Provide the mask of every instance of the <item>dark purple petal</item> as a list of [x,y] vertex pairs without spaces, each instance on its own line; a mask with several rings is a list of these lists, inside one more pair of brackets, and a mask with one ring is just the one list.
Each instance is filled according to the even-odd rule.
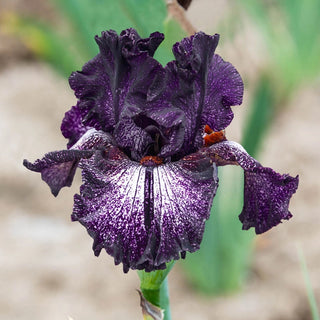
[[[64,137],[68,139],[69,139],[68,148],[72,147],[80,138],[84,133],[88,131],[90,127],[83,124],[83,115],[81,111],[78,106],[74,106],[67,112],[66,112],[61,125],[61,131]],[[94,127],[94,125],[91,126]]]
[[94,239],[93,250],[97,256],[103,248],[114,257],[116,264],[123,263],[125,273],[130,269],[144,269],[148,271],[165,268],[165,263],[174,259],[179,259],[180,255],[184,256],[186,251],[193,252],[199,248],[203,233],[205,220],[209,217],[211,203],[217,187],[216,171],[210,160],[199,155],[187,158],[175,163],[169,163],[155,167],[146,167],[130,160],[117,149],[113,147],[107,153],[103,152],[97,153],[91,158],[81,162],[84,183],[80,190],[81,194],[75,196],[73,219],[79,221],[87,228],[88,232]]
[[70,85],[79,101],[79,108],[85,112],[85,116],[82,115],[84,123],[90,126],[92,121],[100,123],[100,128],[107,132],[112,132],[115,126],[118,122],[127,103],[135,105],[144,104],[148,90],[158,72],[163,72],[163,68],[157,61],[152,58],[154,51],[163,39],[163,35],[159,33],[152,33],[148,39],[141,39],[134,29],[129,29],[122,32],[119,37],[115,31],[110,31],[102,32],[101,37],[96,37],[96,41],[99,46],[100,52],[97,56],[85,64],[81,72],[73,72],[69,79]]
[[151,56],[153,56],[156,50],[164,39],[164,34],[157,32],[151,33],[149,37],[142,40],[135,29],[130,28],[121,32],[120,36],[122,40],[122,54],[127,57],[139,54],[142,52],[147,52]]
[[153,141],[152,137],[144,130],[136,124],[132,118],[128,117],[122,117],[121,119],[115,128],[114,135],[118,146],[122,148],[129,155],[131,159],[138,161],[147,154],[149,146],[152,145]]
[[231,164],[235,165],[239,165],[245,170],[244,189],[244,204],[242,212],[239,217],[245,230],[254,227],[257,234],[262,233],[279,224],[284,219],[288,221],[292,216],[288,209],[290,199],[295,192],[298,186],[298,176],[294,178],[286,174],[282,175],[275,172],[270,168],[262,167],[260,163],[253,158],[246,152],[242,146],[237,143],[230,141],[219,142],[209,147],[201,149],[200,153],[208,156],[219,166]]
[[210,157],[218,166],[230,165],[239,165],[245,170],[249,170],[261,166],[261,164],[247,153],[245,149],[239,144],[233,141],[224,141],[219,143],[216,143],[209,147],[201,149],[201,153],[202,152]]
[[230,106],[237,105],[242,103],[243,89],[243,82],[238,72],[230,63],[226,62],[219,56],[214,53],[219,39],[219,35],[210,36],[200,32],[191,37],[183,39],[181,42],[175,44],[173,51],[177,60],[168,64],[166,68],[168,75],[168,95],[172,94],[171,98],[174,106],[184,110],[186,117],[186,129],[185,142],[182,149],[182,154],[187,154],[195,151],[201,147],[201,136],[203,127],[206,123],[215,131],[219,131],[227,127],[233,119],[233,113]]
[[23,161],[23,165],[29,170],[37,172],[41,172],[41,177],[49,186],[53,195],[57,196],[61,188],[66,186],[70,186],[72,183],[76,169],[80,160],[90,158],[93,154],[96,148],[105,146],[113,142],[113,141],[109,135],[103,132],[91,129],[79,139],[77,143],[69,150],[56,151],[47,153],[42,159],[39,159],[32,163],[26,160]]
[[140,161],[140,159],[147,155],[157,155],[163,158],[168,159],[176,153],[180,149],[184,140],[185,126],[185,117],[183,111],[177,108],[170,107],[152,102],[153,103],[146,103],[143,110],[136,106],[127,106],[123,115],[116,126],[113,134],[118,146],[123,149],[132,160]]
[[164,135],[165,139],[162,144],[158,155],[164,158],[173,157],[180,149],[184,141],[185,133],[185,115],[181,110],[171,107],[159,109],[157,112],[148,111],[152,119],[159,123],[161,129]]
[[243,210],[239,217],[245,230],[254,227],[257,234],[263,233],[282,222],[280,220],[289,220],[292,216],[288,209],[290,199],[297,189],[298,185],[298,176],[294,178],[288,175],[281,175],[275,172],[270,168],[258,167],[250,171],[245,171],[244,202]]
[[93,151],[81,150],[64,150],[52,152],[45,154],[44,158],[36,160],[33,164],[26,160],[23,161],[23,165],[28,169],[37,172],[41,172],[41,177],[49,186],[53,195],[57,196],[61,188],[65,186],[71,186],[76,169],[79,161],[83,158],[87,158],[92,157]]

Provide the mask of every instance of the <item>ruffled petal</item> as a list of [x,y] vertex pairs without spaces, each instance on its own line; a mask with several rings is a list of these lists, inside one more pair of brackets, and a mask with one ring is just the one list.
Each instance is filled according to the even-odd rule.
[[49,186],[53,195],[57,196],[61,188],[66,186],[70,186],[72,183],[76,169],[80,160],[83,159],[87,159],[91,157],[97,148],[107,145],[113,141],[109,135],[103,132],[91,129],[79,139],[77,143],[69,150],[56,151],[47,153],[42,159],[39,159],[32,163],[26,160],[22,161],[24,166],[31,171],[40,172],[42,178]]
[[173,105],[180,108],[185,112],[187,121],[186,128],[185,142],[181,151],[183,155],[194,152],[201,147],[201,138],[203,127],[206,123],[215,131],[219,131],[227,127],[233,119],[233,113],[230,106],[242,104],[243,88],[243,82],[238,72],[230,63],[226,62],[219,56],[214,53],[219,39],[219,35],[210,36],[200,32],[189,38],[186,38],[174,45],[173,50],[176,60],[168,64],[166,68],[169,81],[168,90],[172,95]]
[[91,123],[91,125],[87,126],[83,124],[83,112],[81,112],[81,110],[78,105],[71,107],[71,109],[67,112],[66,112],[61,125],[61,131],[63,135],[65,138],[69,139],[69,143],[68,143],[67,147],[70,148],[79,140],[81,136],[87,132],[90,128],[91,127],[95,127],[100,128],[95,123]]
[[149,146],[151,146],[153,142],[151,135],[141,127],[136,124],[133,118],[129,116],[125,117],[122,117],[115,128],[114,135],[118,146],[122,148],[130,157],[132,159],[138,161],[144,156],[148,153]]
[[165,108],[160,108],[155,112],[148,110],[149,116],[159,124],[164,136],[163,142],[161,143],[161,147],[158,154],[159,156],[164,158],[173,157],[177,154],[181,147],[184,141],[185,135],[185,121],[186,123],[185,115],[182,111],[177,108],[171,107]]
[[153,172],[154,212],[154,218],[152,226],[153,234],[157,236],[159,246],[154,260],[156,265],[160,265],[173,259],[179,259],[179,251],[184,257],[185,251],[194,252],[200,249],[200,244],[202,240],[205,225],[205,221],[209,218],[212,202],[218,186],[218,182],[216,166],[211,164],[209,159],[191,156],[174,163],[170,163],[166,165],[155,168]]
[[187,158],[175,163],[170,163],[154,167],[146,167],[130,160],[115,147],[108,149],[104,152],[97,153],[89,159],[81,161],[84,183],[80,189],[80,195],[75,195],[73,219],[81,222],[94,240],[93,249],[97,256],[104,247],[108,254],[114,257],[116,264],[122,263],[125,273],[130,269],[143,269],[150,271],[165,268],[165,263],[185,255],[186,250],[192,252],[199,248],[203,233],[205,220],[209,217],[212,200],[218,186],[216,171],[210,160],[199,155]]
[[245,171],[244,202],[243,210],[239,217],[240,220],[243,224],[243,229],[247,230],[252,227],[254,227],[257,234],[263,233],[282,222],[280,220],[288,220],[293,216],[288,210],[290,198],[296,192],[298,185],[298,177],[294,178],[286,174],[282,175],[275,172],[270,168],[258,167],[250,171]]
[[85,115],[82,120],[86,125],[97,122],[101,129],[107,132],[112,132],[115,126],[118,122],[127,103],[134,105],[143,104],[146,100],[148,89],[156,75],[163,70],[162,66],[152,58],[154,52],[163,39],[163,35],[159,33],[152,33],[148,39],[141,39],[135,30],[131,29],[127,29],[119,35],[114,31],[110,31],[102,32],[101,37],[95,37],[101,53],[84,65],[82,71],[75,72],[70,76],[69,81],[70,85],[79,101],[78,103],[79,107]]
[[122,148],[132,160],[139,161],[146,155],[155,155],[169,160],[171,156],[174,156],[181,147],[184,140],[185,126],[185,117],[183,111],[177,108],[170,107],[165,103],[162,104],[154,101],[145,103],[144,108],[134,105],[128,105],[122,115],[116,126],[113,134],[117,143],[118,147]]
[[243,209],[239,217],[245,230],[254,227],[257,234],[262,233],[281,223],[281,220],[289,220],[292,216],[288,209],[290,199],[297,189],[299,181],[298,176],[292,177],[286,174],[282,175],[275,172],[270,168],[264,167],[247,153],[242,146],[237,143],[230,141],[219,142],[209,147],[201,149],[200,153],[207,156],[219,166],[231,164],[235,165],[239,165],[243,168],[245,173],[244,178],[244,204]]

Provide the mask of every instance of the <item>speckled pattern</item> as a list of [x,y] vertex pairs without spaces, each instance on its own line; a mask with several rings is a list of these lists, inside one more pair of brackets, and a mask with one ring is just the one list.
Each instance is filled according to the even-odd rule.
[[200,152],[209,157],[219,166],[230,165],[239,165],[245,170],[249,170],[254,168],[258,166],[261,166],[258,161],[251,157],[241,145],[233,141],[225,141],[218,143],[216,143],[209,147],[201,149]]
[[298,185],[298,177],[294,178],[286,174],[282,175],[275,172],[270,168],[258,167],[245,173],[244,202],[243,210],[239,217],[245,230],[254,227],[257,234],[262,233],[281,223],[281,220],[288,220],[293,216],[288,210],[290,197],[296,192]]
[[282,175],[277,173],[270,168],[264,167],[247,153],[241,145],[232,141],[226,141],[217,143],[208,148],[205,148],[201,151],[208,156],[219,165],[226,165],[230,164],[239,165],[244,169],[244,206],[239,218],[243,225],[244,230],[254,227],[257,234],[263,233],[282,222],[281,220],[288,220],[293,216],[288,210],[290,199],[297,189],[299,180],[298,176],[294,178],[286,174]]
[[[244,207],[240,217],[244,230],[254,226],[258,234],[291,217],[288,208],[290,198],[298,187],[298,178],[277,174],[271,169],[263,167],[245,151],[241,145],[227,140],[205,148],[203,141],[204,126],[208,125],[214,130],[222,130],[232,122],[233,114],[230,106],[242,103],[243,84],[240,76],[234,67],[214,53],[219,39],[218,35],[210,36],[200,32],[175,44],[173,49],[176,59],[163,68],[152,56],[163,38],[161,33],[152,33],[149,38],[141,39],[134,29],[127,29],[118,36],[114,31],[103,32],[96,40],[101,52],[85,65],[82,70],[71,75],[70,84],[79,102],[66,114],[61,127],[63,135],[69,139],[68,149],[47,154],[33,164],[24,162],[28,169],[39,172],[51,188],[53,194],[57,195],[60,189],[71,184],[77,165],[82,169],[83,181],[79,194],[75,195],[73,219],[82,222],[94,240],[93,249],[97,256],[103,248],[114,257],[116,264],[122,263],[125,273],[130,269],[143,269],[150,271],[165,268],[165,263],[199,249],[205,225],[218,184],[216,167],[224,165],[239,165],[245,170],[245,192]],[[145,156],[160,159],[157,163],[152,161],[140,162]]]
[[209,217],[210,209],[218,184],[216,167],[207,159],[196,157],[153,167],[146,167],[130,160],[116,148],[112,147],[112,150],[98,152],[88,160],[83,160],[80,165],[83,170],[83,184],[80,195],[75,195],[74,211],[72,216],[73,220],[78,220],[87,228],[88,232],[94,239],[93,247],[95,254],[99,255],[102,248],[114,257],[116,265],[122,262],[125,273],[130,269],[144,269],[148,271],[165,268],[165,263],[174,259],[179,259],[180,255],[184,256],[186,251],[192,252],[200,248],[205,221]]
[[[163,39],[163,34],[153,32],[148,39],[141,39],[134,29],[127,29],[118,36],[114,31],[102,32],[101,37],[95,37],[101,53],[84,65],[82,71],[74,72],[69,79],[70,85],[78,99],[78,104],[67,113],[62,126],[62,131],[65,137],[71,139],[70,145],[86,125],[109,132],[115,137],[118,146],[126,150],[132,159],[138,161],[150,152],[158,154],[165,158],[173,156],[175,160],[198,150],[202,145],[202,126],[207,123],[215,130],[222,130],[231,123],[234,114],[229,106],[242,104],[243,83],[239,74],[233,66],[214,53],[219,40],[219,35],[210,36],[200,32],[177,43],[173,49],[176,60],[163,67],[152,57],[156,49]],[[160,139],[159,149],[152,150],[155,139]],[[70,128],[70,124],[74,129],[74,134]]]
[[89,158],[92,156],[93,152],[89,150],[63,150],[61,151],[56,151],[45,154],[44,158],[36,160],[33,164],[26,160],[25,159],[23,163],[26,168],[33,171],[37,172],[41,172],[41,176],[44,181],[50,186],[52,194],[57,196],[61,188],[65,186],[71,186],[75,172],[80,159],[85,158]]
[[33,164],[25,159],[23,163],[28,169],[37,172],[41,172],[41,177],[49,186],[53,195],[57,196],[62,187],[71,186],[75,173],[76,169],[80,160],[84,158],[90,158],[93,154],[95,149],[107,145],[114,140],[111,136],[101,131],[97,131],[94,129],[89,129],[77,142],[71,149],[59,151],[49,152],[41,159],[36,160]]
[[233,113],[230,106],[239,105],[242,103],[243,91],[243,83],[241,77],[235,68],[229,62],[225,62],[219,55],[215,54],[215,50],[218,44],[219,39],[219,35],[210,36],[200,32],[189,38],[186,38],[174,45],[173,50],[176,60],[169,63],[167,67],[170,71],[170,78],[169,87],[176,85],[178,93],[172,97],[175,97],[174,105],[179,106],[185,113],[187,121],[186,131],[184,144],[182,150],[183,154],[188,154],[198,149],[202,146],[202,135],[203,125],[207,124],[215,131],[219,131],[226,128],[231,122],[233,118]]

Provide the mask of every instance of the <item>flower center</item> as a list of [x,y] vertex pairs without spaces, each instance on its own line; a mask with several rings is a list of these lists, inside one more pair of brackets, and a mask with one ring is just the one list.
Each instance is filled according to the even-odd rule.
[[216,143],[226,140],[225,133],[225,131],[223,130],[216,132],[215,132],[211,129],[209,125],[205,125],[204,131],[205,133],[203,138],[204,140],[204,146],[207,147],[208,147]]
[[150,167],[154,167],[159,165],[163,163],[163,159],[161,157],[155,156],[145,156],[140,160],[140,164],[144,166]]

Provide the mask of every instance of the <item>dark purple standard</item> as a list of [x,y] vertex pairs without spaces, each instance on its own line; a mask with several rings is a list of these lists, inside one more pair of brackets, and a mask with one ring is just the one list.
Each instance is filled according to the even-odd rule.
[[[68,150],[51,152],[33,164],[25,160],[24,165],[29,169],[41,173],[43,179],[56,197],[62,187],[71,185],[75,171],[78,166],[82,169],[83,183],[79,193],[75,195],[72,219],[83,224],[94,241],[93,248],[95,255],[99,255],[103,248],[114,257],[116,264],[122,263],[125,273],[130,269],[142,269],[149,271],[165,268],[165,263],[185,256],[186,251],[193,252],[199,249],[204,230],[205,222],[209,217],[211,205],[218,186],[217,167],[228,164],[239,165],[244,169],[245,180],[243,210],[239,217],[244,229],[255,228],[256,233],[262,233],[292,216],[288,210],[289,200],[298,187],[298,178],[279,174],[257,162],[237,143],[214,137],[215,133],[224,129],[231,123],[234,116],[230,106],[242,104],[243,83],[239,74],[233,66],[214,53],[219,39],[218,35],[210,36],[200,32],[175,44],[173,50],[176,60],[169,63],[164,67],[152,57],[164,37],[159,33],[154,33],[142,40],[134,29],[127,29],[118,36],[114,31],[103,32],[101,37],[95,37],[101,53],[84,65],[83,70],[72,74],[68,80],[78,99],[77,105],[65,114],[61,127],[63,135],[69,139]],[[214,136],[211,143],[203,143],[208,135]]]

